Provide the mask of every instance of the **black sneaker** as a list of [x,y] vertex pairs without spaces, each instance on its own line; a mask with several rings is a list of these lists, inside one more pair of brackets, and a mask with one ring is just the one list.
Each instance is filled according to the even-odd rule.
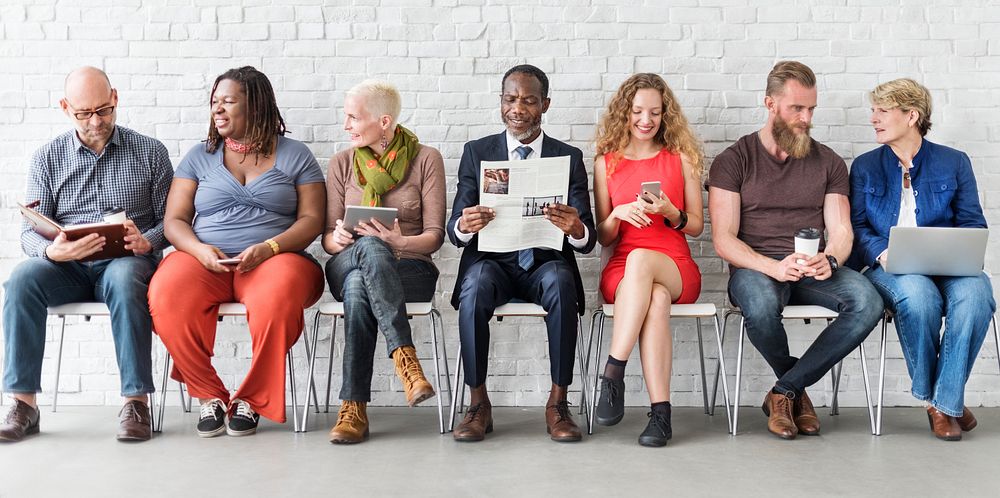
[[260,417],[252,408],[248,402],[238,399],[232,402],[233,411],[226,429],[227,434],[231,436],[248,436],[256,433]]
[[666,445],[668,440],[672,437],[672,432],[669,413],[663,414],[656,413],[655,411],[650,411],[647,415],[650,419],[646,428],[639,436],[638,441],[640,445],[650,447],[661,447]]
[[225,405],[219,398],[215,398],[200,406],[200,418],[197,427],[197,433],[200,437],[209,438],[223,434],[226,430],[225,418],[226,412]]
[[625,386],[623,380],[614,380],[601,375],[601,392],[597,408],[595,414],[597,424],[605,426],[611,426],[620,422],[624,415],[624,394]]

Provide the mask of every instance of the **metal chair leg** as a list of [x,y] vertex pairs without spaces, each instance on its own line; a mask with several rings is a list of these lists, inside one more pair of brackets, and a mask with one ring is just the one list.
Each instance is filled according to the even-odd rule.
[[831,416],[839,415],[839,406],[838,397],[841,377],[843,366],[843,359],[831,370],[831,374],[833,377],[833,391],[831,405]]
[[330,341],[329,357],[326,390],[325,407],[324,412],[329,414],[330,404],[331,390],[333,366],[333,361],[335,350],[335,340],[337,328],[337,322],[338,318],[335,314],[332,318],[332,329]]
[[464,396],[464,388],[462,392],[459,391],[459,384],[462,378],[462,359],[461,350],[462,346],[460,340],[459,343],[456,354],[456,373],[453,387],[453,391],[456,395],[452,398],[448,431],[451,432],[454,428],[456,414],[459,404],[462,403],[462,399]]
[[442,399],[442,394],[439,367],[438,333],[435,321],[434,315],[430,313],[429,317],[431,325],[432,341],[434,368],[435,388],[437,392],[436,401],[439,418],[439,433],[444,433],[444,417]]
[[586,349],[583,344],[583,332],[582,321],[578,315],[577,322],[577,342],[576,346],[577,352],[577,361],[580,365],[579,369],[581,381],[581,406],[587,406],[588,399],[587,394],[589,359],[585,355]]
[[997,355],[998,367],[1000,367],[1000,331],[998,331],[996,316],[994,315],[992,319],[992,324],[994,335],[995,340],[995,344]]
[[61,315],[61,325],[56,367],[55,382],[53,393],[52,413],[56,412],[59,389],[59,385],[64,338],[65,331],[66,315]]
[[868,410],[871,433],[875,435],[875,420],[872,402],[869,380],[869,376],[867,364],[866,353],[863,341],[859,346],[859,353],[862,367],[862,371],[866,396],[866,403]]
[[288,375],[292,400],[293,422],[293,432],[300,432],[300,429],[296,388],[295,386],[296,378],[294,371],[293,351],[290,347],[287,353],[287,358],[289,369]]
[[710,414],[709,405],[706,373],[702,330],[701,327],[701,319],[699,316],[696,320],[697,335],[699,351],[700,371],[701,375],[704,412],[706,415]]
[[598,322],[597,337],[595,348],[593,375],[593,383],[591,387],[591,395],[589,412],[587,421],[588,435],[593,435],[595,414],[598,402],[598,395],[597,390],[599,383],[600,362],[601,348],[603,343],[604,325],[606,316],[601,310],[597,316],[600,317]]
[[888,316],[883,316],[880,344],[879,373],[878,400],[875,424],[875,436],[881,436],[884,389],[885,371],[885,363],[887,340],[887,332]]
[[726,410],[727,422],[727,426],[730,431],[732,430],[732,413],[728,387],[727,374],[724,361],[723,352],[724,325],[720,328],[720,323],[718,315],[713,316],[715,327],[718,353],[717,372],[714,383],[716,387],[713,387],[713,399],[710,408],[710,415],[714,415],[715,401],[715,397],[719,376],[719,370],[721,370],[721,374],[723,385],[724,401]]
[[[302,408],[301,427],[301,432],[306,432],[306,427],[308,422],[310,402],[310,392],[316,407],[316,412],[319,413],[319,404],[315,389],[314,378],[314,372],[315,364],[318,354],[318,329],[320,318],[320,314],[318,310],[314,315],[313,326],[313,332],[311,337],[303,337],[306,350],[308,366],[306,392],[306,397]],[[310,348],[310,338],[312,343]],[[298,409],[297,404],[294,409]],[[303,334],[306,334],[304,329]]]
[[733,412],[732,435],[736,436],[738,432],[738,424],[740,404],[741,380],[744,341],[746,333],[745,328],[745,318],[741,314],[740,323],[738,349],[737,355],[736,380]]
[[170,368],[171,358],[169,351],[166,351],[164,358],[164,368],[161,385],[160,394],[160,402],[158,408],[159,409],[158,426],[155,430],[158,432],[162,432],[162,426],[165,413],[165,409]]
[[[595,321],[599,313],[603,314],[603,310],[597,309],[592,315],[590,330],[587,341],[587,345],[585,355],[587,377],[589,380],[590,363],[592,356],[594,335]],[[586,399],[583,393],[581,392],[580,410],[577,413],[583,415],[586,411],[583,405],[586,403]],[[589,383],[584,383],[583,390],[590,390]],[[599,363],[595,362],[594,368],[598,367]]]
[[447,403],[450,405],[454,395],[452,388],[450,379],[451,379],[449,367],[449,363],[447,358],[446,333],[444,333],[444,327],[443,318],[439,311],[435,308],[432,308],[431,313],[436,319],[438,324],[438,329],[441,333],[439,338],[441,345],[442,358],[444,363],[445,377],[445,384],[448,391],[448,399]]

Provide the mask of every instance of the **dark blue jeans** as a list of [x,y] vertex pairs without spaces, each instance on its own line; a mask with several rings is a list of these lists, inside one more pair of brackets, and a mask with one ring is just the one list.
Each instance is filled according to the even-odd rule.
[[413,345],[410,328],[405,309],[405,302],[428,302],[433,298],[439,271],[432,263],[413,259],[397,259],[392,250],[381,240],[375,237],[362,237],[329,260],[326,266],[326,274],[333,296],[344,303],[345,345],[342,370],[343,381],[339,399],[366,402],[370,401],[374,358],[377,336],[380,331],[385,338],[388,356],[399,347]]
[[[881,297],[867,279],[855,271],[842,266],[828,279],[821,281],[808,277],[795,282],[779,282],[762,273],[747,269],[733,269],[729,281],[729,294],[731,302],[740,308],[744,316],[748,337],[770,366],[778,378],[775,386],[779,391],[799,394],[807,387],[818,381],[835,365],[857,347],[868,336],[883,315],[883,303]],[[819,305],[838,312],[839,316],[822,332],[799,359],[789,354],[788,341],[781,314],[785,306],[790,305]]]
[[151,365],[152,326],[147,299],[148,284],[159,260],[158,253],[154,256],[136,256],[82,263],[75,262],[55,263],[39,258],[32,258],[17,265],[5,285],[3,316],[5,347],[4,390],[15,393],[35,393],[41,391],[41,369],[45,343],[45,327],[48,307],[74,302],[97,301],[106,303],[110,311],[111,328],[120,372],[122,396],[138,396],[154,392]]
[[[965,385],[986,335],[996,306],[990,281],[984,273],[974,277],[932,277],[920,275],[902,275],[888,274],[879,266],[865,273],[882,296],[888,309],[895,313],[895,324],[912,382],[911,392],[915,398],[926,401],[945,414],[956,417],[963,414]],[[944,318],[944,333],[940,333]]]

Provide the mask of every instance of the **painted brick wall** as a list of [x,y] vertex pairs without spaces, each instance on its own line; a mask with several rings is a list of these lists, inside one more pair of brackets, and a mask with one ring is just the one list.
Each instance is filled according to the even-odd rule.
[[[340,106],[346,89],[367,76],[394,81],[405,98],[401,121],[444,154],[451,198],[463,142],[502,130],[497,109],[501,74],[511,65],[528,61],[550,73],[552,105],[545,121],[546,132],[580,147],[591,157],[593,132],[603,105],[620,82],[633,72],[656,72],[668,79],[705,144],[709,160],[739,137],[760,127],[766,117],[761,105],[765,76],[776,60],[791,58],[808,63],[820,77],[814,136],[849,160],[874,146],[865,92],[879,82],[902,76],[916,77],[932,90],[935,108],[932,140],[962,149],[972,157],[988,221],[1000,223],[1000,119],[1000,4],[994,0],[839,0],[779,2],[742,0],[615,1],[611,0],[422,0],[288,1],[246,0],[240,6],[229,0],[99,0],[62,2],[12,0],[0,8],[0,280],[21,260],[15,202],[21,200],[30,152],[70,126],[58,108],[64,76],[73,67],[89,63],[105,69],[120,94],[119,123],[161,139],[176,162],[206,134],[208,88],[216,75],[232,67],[251,63],[269,75],[293,137],[308,144],[322,163],[345,145]],[[539,405],[549,386],[544,330],[537,319],[508,320],[494,327],[490,388],[497,404]],[[69,321],[64,355],[61,401],[70,404],[118,404],[118,381],[107,319]],[[694,324],[678,322],[675,329],[674,402],[680,406],[701,404]],[[227,384],[235,387],[245,372],[250,355],[244,321],[228,319],[220,327],[216,364]],[[967,404],[1000,405],[1000,382],[992,340],[988,340],[969,384]],[[690,246],[706,277],[702,300],[722,305],[727,274],[711,248],[710,229]],[[912,404],[905,367],[895,335],[890,331],[886,403]],[[745,402],[755,404],[774,378],[760,356],[752,350],[745,365]],[[389,361],[380,353],[376,359],[375,404],[401,404],[403,399]],[[439,303],[448,303],[460,252],[447,244],[436,257],[441,271]],[[863,384],[858,361],[850,357],[844,368],[842,404],[862,405]],[[595,306],[599,260],[595,253],[581,259],[591,307]],[[42,385],[52,386],[58,328],[52,319]],[[638,361],[632,361],[627,380],[632,404],[645,404]],[[820,330],[815,325],[790,327],[794,351],[802,351]],[[320,385],[324,385],[331,322],[324,320],[321,332]],[[451,356],[457,343],[456,313],[442,306]],[[422,357],[430,355],[429,329],[422,320],[414,323]],[[993,236],[987,258],[987,271],[1000,272],[997,238]],[[829,380],[811,390],[817,403],[829,400]],[[336,400],[342,345],[338,339],[334,361]],[[713,334],[706,325],[706,356],[715,359]],[[874,378],[877,338],[867,341]],[[730,367],[734,367],[735,345],[732,333],[726,349]],[[299,368],[304,366],[301,346],[296,347]]]

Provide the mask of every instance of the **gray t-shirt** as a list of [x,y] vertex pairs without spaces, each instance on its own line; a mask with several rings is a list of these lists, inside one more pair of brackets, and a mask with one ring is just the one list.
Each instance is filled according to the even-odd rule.
[[223,145],[212,154],[207,153],[203,143],[192,148],[178,166],[175,177],[195,180],[198,184],[194,201],[195,214],[193,232],[204,243],[216,246],[230,257],[236,256],[248,247],[274,237],[288,229],[296,221],[298,200],[296,186],[306,184],[324,182],[322,170],[311,152],[303,143],[279,136],[275,154],[275,166],[244,186],[223,165]]
[[[737,193],[741,195],[740,220],[738,238],[760,254],[780,259],[794,252],[794,233],[797,229],[812,227],[824,232],[823,207],[826,193],[849,195],[850,185],[848,172],[844,160],[831,149],[813,140],[810,154],[801,159],[788,158],[780,162],[766,150],[756,132],[743,137],[716,157],[709,172],[709,186]],[[825,247],[825,240],[821,238],[820,251]]]

